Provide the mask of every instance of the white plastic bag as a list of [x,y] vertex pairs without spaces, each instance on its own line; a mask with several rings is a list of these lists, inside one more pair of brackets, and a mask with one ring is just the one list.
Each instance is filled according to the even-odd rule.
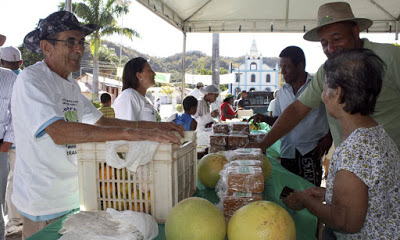
[[[105,144],[107,144],[107,148],[105,154],[107,164],[118,169],[126,167],[129,171],[136,172],[138,167],[138,166],[147,164],[152,160],[159,143],[151,141],[109,141]],[[128,145],[129,150],[126,154],[125,159],[121,159],[116,152],[116,148],[123,145]]]
[[151,240],[157,237],[158,233],[158,224],[152,216],[147,214],[128,210],[120,212],[110,208],[106,211],[90,212],[80,212],[69,216],[63,224],[63,228],[58,232],[63,235],[59,240]]

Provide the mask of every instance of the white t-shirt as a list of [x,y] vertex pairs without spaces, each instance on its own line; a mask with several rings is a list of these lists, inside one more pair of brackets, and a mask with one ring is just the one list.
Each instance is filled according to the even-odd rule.
[[123,91],[115,100],[113,106],[115,113],[115,117],[121,119],[133,121],[151,121],[156,122],[156,116],[155,111],[152,105],[148,99],[140,94],[136,89],[128,88]]
[[37,216],[47,215],[77,208],[79,207],[79,196],[76,145],[56,145],[44,129],[55,121],[62,119],[73,122],[81,122],[92,124],[96,122],[102,117],[102,113],[97,110],[90,101],[81,94],[79,86],[75,80],[71,79],[66,80],[50,70],[44,62],[39,62],[23,70],[17,77],[12,96],[12,109],[13,123],[17,145],[21,146],[16,149],[16,160],[14,178],[14,189],[12,200],[18,210],[30,215]]
[[274,112],[275,104],[275,99],[274,99],[270,101],[269,106],[267,110],[267,111],[272,112]]

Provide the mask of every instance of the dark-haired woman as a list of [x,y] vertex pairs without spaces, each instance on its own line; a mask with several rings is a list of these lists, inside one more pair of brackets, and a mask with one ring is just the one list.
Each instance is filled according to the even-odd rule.
[[395,143],[381,125],[380,125],[370,116],[374,111],[376,100],[382,87],[382,77],[384,73],[384,62],[370,50],[364,49],[354,49],[356,50],[345,51],[328,59],[324,66],[326,76],[322,95],[322,99],[327,108],[329,115],[337,119],[341,127],[342,141],[335,150],[329,167],[326,188],[309,188],[302,192],[296,191],[284,199],[284,203],[289,207],[295,210],[307,209],[333,230],[337,239],[398,239],[400,235],[400,154]]
[[157,121],[159,117],[150,100],[146,97],[146,93],[149,88],[155,85],[155,78],[156,74],[152,69],[147,60],[141,57],[137,57],[130,60],[124,67],[122,79],[123,83],[122,92],[116,99],[113,106],[115,111],[115,117],[121,119],[135,121]]
[[221,105],[221,119],[222,121],[226,121],[226,119],[232,119],[236,117],[236,112],[234,111],[232,106],[234,101],[234,97],[232,94],[228,94],[223,101],[223,102]]

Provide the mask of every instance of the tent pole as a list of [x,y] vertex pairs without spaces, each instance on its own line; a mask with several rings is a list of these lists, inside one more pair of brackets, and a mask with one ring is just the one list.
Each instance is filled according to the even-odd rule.
[[185,83],[186,61],[186,32],[183,32],[183,47],[182,64],[182,91],[181,95],[182,103],[185,96]]

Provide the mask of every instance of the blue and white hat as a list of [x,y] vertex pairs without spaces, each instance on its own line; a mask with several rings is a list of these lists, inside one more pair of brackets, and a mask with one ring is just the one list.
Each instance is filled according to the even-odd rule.
[[79,22],[73,13],[66,11],[58,11],[39,21],[38,25],[35,30],[27,34],[24,39],[24,44],[27,49],[33,52],[40,53],[42,52],[40,45],[40,41],[47,39],[50,35],[65,31],[74,30],[78,30],[83,32],[84,36],[86,36],[90,34],[99,28],[97,24],[90,24],[84,25]]

